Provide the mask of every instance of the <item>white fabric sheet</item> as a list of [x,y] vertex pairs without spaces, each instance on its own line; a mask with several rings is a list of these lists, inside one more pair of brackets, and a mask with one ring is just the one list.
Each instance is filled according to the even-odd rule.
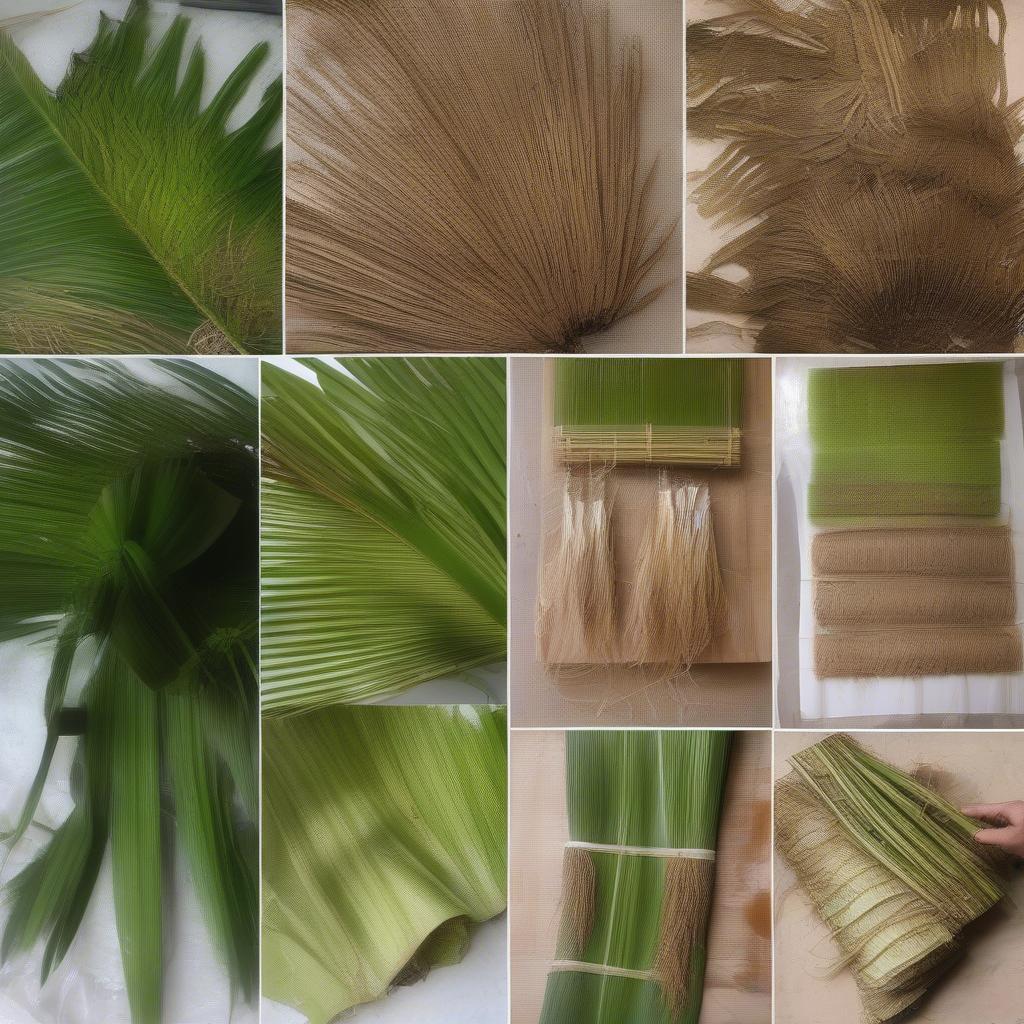
[[[778,614],[780,691],[798,682],[800,721],[781,721],[785,725],[859,718],[905,720],[906,725],[949,725],[982,724],[975,716],[1024,716],[1024,675],[966,675],[913,678],[843,679],[818,680],[814,668],[813,650],[815,625],[810,547],[816,531],[806,514],[812,455],[808,427],[807,374],[814,367],[852,365],[848,358],[780,358],[776,366],[776,463],[779,516],[778,531],[779,610]],[[1012,529],[1018,582],[1024,578],[1024,435],[1019,384],[1014,360],[1004,361],[1005,434],[1002,447],[1002,511]],[[890,365],[927,360],[891,358],[857,359],[859,365]],[[936,357],[934,361],[949,361],[949,357]],[[780,708],[785,703],[780,692]]]

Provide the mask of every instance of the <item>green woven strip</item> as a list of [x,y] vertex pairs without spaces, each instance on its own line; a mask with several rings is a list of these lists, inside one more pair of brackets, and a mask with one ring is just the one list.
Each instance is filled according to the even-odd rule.
[[[673,850],[715,850],[732,734],[706,731],[573,731],[567,737],[567,795],[570,839],[590,843]],[[561,941],[555,958],[645,973],[655,971],[662,929],[662,909],[669,858],[589,851],[595,876],[593,925],[581,957],[574,957]],[[658,981],[557,969],[550,975],[540,1024],[620,1024],[625,1020],[641,1024],[696,1024],[700,1013],[706,952],[702,921],[700,934],[690,951],[689,981],[683,1006],[671,1008]]]
[[814,452],[807,511],[812,522],[872,518],[945,516],[987,518],[998,515],[1001,501],[1000,445],[1004,427],[1001,362],[990,361],[811,370],[808,379],[809,426]]
[[554,425],[563,427],[594,425],[619,426],[739,426],[742,418],[742,361],[734,359],[684,358],[566,358],[555,361]]

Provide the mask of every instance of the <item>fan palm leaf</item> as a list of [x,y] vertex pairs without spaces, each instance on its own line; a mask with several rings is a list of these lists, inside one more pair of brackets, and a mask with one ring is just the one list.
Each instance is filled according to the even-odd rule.
[[[175,361],[140,363],[28,360],[0,365],[0,572],[6,581],[0,605],[0,640],[34,636],[54,650],[42,710],[47,736],[44,755],[20,817],[3,839],[11,850],[30,826],[60,737],[78,736],[72,781],[76,807],[41,852],[8,885],[11,910],[1,945],[4,959],[43,943],[42,980],[61,962],[78,930],[109,844],[113,874],[114,904],[128,998],[135,1024],[161,1021],[164,925],[161,910],[166,869],[162,838],[165,818],[174,822],[213,936],[228,965],[233,983],[247,998],[255,994],[257,934],[255,870],[256,744],[256,405],[253,396],[203,367]],[[83,677],[82,707],[65,707],[70,679]]]
[[443,675],[501,659],[505,651],[505,387],[504,361],[493,359],[304,359],[316,384],[272,363],[263,366],[263,552],[262,669],[264,710],[279,713],[330,703],[382,697]]
[[205,108],[200,108],[206,60],[199,44],[183,59],[189,21],[179,16],[153,47],[148,0],[135,0],[120,24],[104,16],[89,48],[76,56],[56,92],[48,91],[10,37],[0,34],[0,351],[109,353],[274,351],[280,349],[280,146],[267,145],[282,108],[281,81],[270,85],[253,117],[232,131],[226,125],[268,53],[267,43],[256,47],[235,68]]

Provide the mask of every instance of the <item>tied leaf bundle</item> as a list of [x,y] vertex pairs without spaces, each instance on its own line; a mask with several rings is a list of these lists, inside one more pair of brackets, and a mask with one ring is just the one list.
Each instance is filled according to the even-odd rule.
[[289,343],[293,351],[563,351],[649,304],[665,286],[652,277],[675,227],[661,224],[649,196],[654,170],[641,156],[642,57],[637,40],[613,41],[607,11],[594,12],[581,0],[506,0],[499,4],[462,0],[297,0],[289,8],[289,133],[298,153],[289,166],[288,239]]
[[1004,896],[1004,886],[992,863],[973,840],[981,826],[915,779],[867,752],[849,737],[837,733],[791,758],[793,772],[775,785],[776,847],[793,869],[856,975],[862,998],[865,1024],[876,1024],[893,1019],[920,1000],[962,951],[964,928],[992,908]]
[[280,349],[281,148],[268,142],[281,113],[281,83],[271,84],[250,120],[232,130],[226,126],[269,51],[265,43],[251,50],[204,108],[200,106],[205,76],[205,55],[198,43],[183,62],[188,20],[179,16],[153,46],[148,0],[135,0],[120,24],[103,16],[90,48],[73,57],[70,69],[55,94],[48,91],[8,35],[0,39],[0,351],[48,354],[195,353],[273,352]]
[[[733,0],[729,13],[688,26],[688,131],[696,138],[721,141],[725,147],[700,176],[693,194],[700,213],[717,227],[741,228],[687,283],[691,307],[749,316],[757,325],[760,351],[1012,352],[1024,314],[1024,258],[1021,217],[1024,176],[1018,150],[1024,129],[1020,102],[1008,103],[1005,47],[1006,19],[1002,0],[821,0],[786,5],[775,0]],[[747,272],[741,282],[720,272],[733,264]]]
[[264,723],[263,826],[264,901],[263,982],[267,997],[298,1008],[314,1024],[326,1024],[351,1007],[381,997],[391,985],[415,981],[432,967],[459,962],[466,951],[472,926],[502,913],[506,903],[506,721],[504,709],[481,707],[421,707],[397,708],[331,707]]
[[275,365],[263,364],[263,503],[262,690],[264,711],[276,714],[338,702],[380,698],[445,675],[500,660],[505,656],[506,590],[505,489],[505,372],[503,359],[309,359],[303,364],[317,375],[315,384]]
[[562,922],[540,1024],[695,1024],[700,1015],[706,954],[706,932],[714,880],[714,855],[731,742],[730,733],[698,731],[573,731],[566,735],[566,774],[570,843],[565,853]]
[[[8,361],[0,370],[0,572],[6,581],[0,601],[0,641],[35,636],[54,649],[43,707],[47,736],[44,755],[20,818],[4,839],[9,851],[30,828],[61,737],[77,736],[73,777],[75,807],[38,856],[8,883],[10,911],[1,946],[5,960],[44,942],[42,981],[59,965],[79,930],[108,847],[112,864],[114,905],[133,1024],[160,1024],[162,999],[165,864],[160,833],[170,824],[187,857],[188,874],[235,989],[251,1000],[257,984],[256,762],[257,410],[254,398],[211,371],[183,362],[148,363],[140,372],[109,362]],[[68,705],[68,696],[83,679],[81,705]]]
[[572,359],[558,360],[555,365],[555,458],[563,463],[604,462],[612,464],[646,463],[722,467],[739,466],[742,417],[742,362],[732,359]]
[[[969,362],[811,370],[808,393],[813,462],[807,510],[812,523],[829,526],[865,524],[870,529],[835,529],[815,536],[812,548],[815,611],[819,632],[815,639],[815,669],[819,678],[1018,672],[1022,661],[1011,538],[1005,527],[989,525],[1001,512],[1001,446],[1004,429],[1002,362]],[[948,522],[946,530],[930,524]]]

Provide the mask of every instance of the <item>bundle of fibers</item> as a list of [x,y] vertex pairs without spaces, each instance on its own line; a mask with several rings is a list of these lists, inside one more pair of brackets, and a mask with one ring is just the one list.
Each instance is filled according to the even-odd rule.
[[732,734],[703,731],[602,731],[571,731],[566,738],[566,780],[570,838],[564,858],[562,921],[540,1020],[542,1024],[696,1024],[700,1015],[706,954],[706,933],[715,875],[715,850]]
[[459,962],[469,946],[473,926],[503,912],[506,902],[506,715],[501,708],[420,706],[397,708],[333,707],[263,722],[263,992],[269,998],[296,1008],[313,1024],[327,1024],[349,1008],[383,996],[392,985],[416,981],[430,968]]
[[[764,351],[1012,351],[1024,316],[1024,255],[1021,226],[1024,177],[1017,149],[1022,137],[1021,103],[1006,100],[1005,19],[1002,0],[800,0],[792,5],[771,0],[729,0],[727,14],[688,26],[688,130],[695,138],[720,141],[725,147],[700,176],[693,193],[699,210],[715,226],[739,229],[688,282],[688,302],[693,308],[748,315],[759,325],[758,348]],[[732,265],[743,269],[745,278],[719,273]]]
[[665,286],[652,275],[675,227],[661,224],[648,196],[654,170],[641,159],[641,53],[636,39],[619,44],[611,38],[607,11],[593,11],[585,0],[295,0],[289,10],[289,138],[299,151],[289,167],[288,238],[289,343],[293,351],[533,351],[577,349],[583,338],[648,305]]
[[8,35],[0,38],[0,351],[35,354],[258,353],[280,350],[281,147],[268,144],[282,109],[281,81],[269,85],[255,114],[235,129],[226,126],[269,52],[266,43],[251,50],[204,107],[205,55],[199,44],[183,59],[189,20],[179,16],[159,40],[152,40],[149,0],[134,0],[121,23],[103,16],[91,46],[73,58],[66,76],[54,94],[46,88]]
[[615,562],[611,526],[611,511],[606,485],[606,473],[587,471],[566,471],[563,482],[560,522],[551,555],[543,562],[537,604],[537,628],[539,652],[542,663],[549,665],[572,663],[603,664],[616,660],[618,618],[616,601]]
[[568,358],[555,361],[554,421],[555,425],[555,459],[562,462],[654,463],[720,467],[732,467],[740,465],[742,424],[742,362],[734,359],[678,359]]
[[711,641],[725,613],[726,599],[717,556],[708,485],[697,482],[675,480],[663,471],[656,493],[655,507],[644,536],[637,565],[630,619],[626,626],[628,651],[638,663],[690,667]]
[[696,481],[677,479],[663,470],[657,481],[641,481],[636,485],[651,493],[649,513],[627,583],[616,541],[608,470],[572,468],[564,474],[559,522],[545,544],[537,600],[537,634],[539,659],[548,667],[623,664],[689,668],[710,643],[725,617],[726,599],[717,555],[708,485]]
[[809,430],[813,449],[813,464],[808,496],[808,514],[813,523],[909,517],[920,520],[933,517],[993,518],[999,514],[1001,494],[1000,446],[1004,430],[1002,363],[997,360],[812,369],[808,375]]
[[842,961],[854,971],[861,992],[864,1024],[883,1024],[916,1004],[962,952],[965,927],[983,915],[1004,897],[1004,885],[998,873],[973,839],[982,824],[967,817],[916,779],[868,753],[848,736],[834,734],[791,758],[793,772],[775,785],[776,846],[808,894],[842,951]]
[[262,697],[264,712],[278,714],[329,703],[381,699],[417,684],[504,659],[506,638],[505,364],[496,358],[351,359],[302,361],[316,381],[307,380],[283,366],[263,364],[262,655]]
[[[15,360],[0,369],[0,640],[35,638],[53,651],[42,707],[46,748],[20,818],[2,838],[9,853],[32,825],[58,744],[74,743],[73,809],[36,857],[6,885],[9,909],[0,952],[5,960],[42,946],[42,983],[62,961],[79,930],[107,855],[113,871],[113,903],[133,1024],[160,1024],[165,941],[174,931],[162,911],[168,888],[191,882],[235,990],[251,1000],[257,987],[257,677],[257,406],[254,398],[219,375],[186,361],[139,362]],[[164,839],[172,835],[187,854],[183,865],[166,860]]]

